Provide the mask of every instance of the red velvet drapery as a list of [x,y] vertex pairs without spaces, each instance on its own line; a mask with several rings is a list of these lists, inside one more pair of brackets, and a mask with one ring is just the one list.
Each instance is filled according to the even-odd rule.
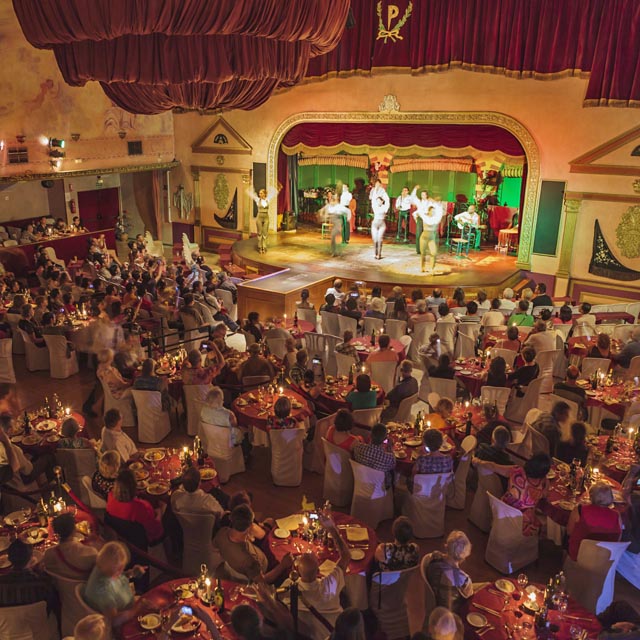
[[266,100],[276,87],[294,85],[304,76],[310,58],[327,52],[339,41],[347,19],[350,0],[298,0],[291,2],[276,0],[215,0],[148,0],[144,2],[120,0],[14,0],[15,11],[27,39],[36,47],[52,49],[66,83],[77,86],[93,79],[101,82],[106,93],[120,106],[132,112],[151,114],[177,107],[201,109],[218,108],[254,108]]

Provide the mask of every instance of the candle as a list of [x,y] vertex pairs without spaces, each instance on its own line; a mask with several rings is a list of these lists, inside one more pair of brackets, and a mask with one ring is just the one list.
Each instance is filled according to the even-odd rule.
[[469,407],[469,401],[465,401],[465,409],[468,409]]
[[365,365],[363,364],[361,368],[361,371],[364,375],[365,371]]
[[533,591],[528,594],[528,598],[530,602],[530,604],[532,604],[536,603],[536,595]]
[[279,394],[282,395],[283,395],[283,388],[281,385],[279,388]]
[[598,477],[600,472],[599,473],[599,468],[593,468],[593,475],[594,477]]
[[630,441],[633,437],[634,429],[630,427],[628,430],[628,435]]
[[183,457],[185,460],[188,456],[188,448],[189,447],[185,446],[183,448]]
[[427,429],[430,429],[431,428],[431,424],[430,420],[427,420]]
[[65,414],[67,417],[70,416],[71,411],[69,407],[68,406],[65,410]]
[[287,314],[285,312],[284,316],[284,320],[286,326],[287,318]]
[[206,599],[208,602],[211,598],[211,581],[209,577],[208,576],[205,580],[206,594]]

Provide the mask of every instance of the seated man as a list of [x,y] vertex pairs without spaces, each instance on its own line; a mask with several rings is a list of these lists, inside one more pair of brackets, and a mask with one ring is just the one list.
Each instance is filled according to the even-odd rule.
[[301,349],[296,352],[295,357],[296,361],[289,371],[288,377],[295,385],[300,386],[303,380],[305,371],[307,370],[308,354],[306,349]]
[[240,380],[245,377],[252,376],[268,376],[271,380],[275,375],[275,371],[271,362],[260,354],[260,345],[256,343],[250,345],[248,349],[249,355],[248,359],[241,365],[240,372]]
[[569,406],[566,402],[560,401],[553,406],[551,413],[544,412],[533,422],[532,427],[546,437],[549,443],[549,455],[555,456],[557,446],[560,441],[562,431],[561,424],[567,421],[569,417]]
[[630,341],[624,346],[618,354],[612,354],[611,358],[613,362],[623,368],[628,369],[633,358],[640,355],[640,327],[636,327],[632,332]]
[[405,399],[418,393],[418,382],[413,376],[413,363],[409,360],[403,360],[399,367],[400,371],[400,380],[396,385],[387,395],[385,400],[389,402],[381,415],[381,419],[384,423],[394,419],[401,402]]
[[369,364],[376,362],[398,362],[399,356],[400,354],[393,350],[391,346],[391,341],[389,335],[385,334],[380,334],[378,341],[378,350],[371,352],[366,362]]
[[490,310],[484,314],[481,320],[481,325],[484,327],[490,326],[488,327],[500,326],[505,324],[505,317],[500,308],[501,303],[498,298],[494,298],[490,304]]
[[534,318],[529,312],[529,302],[523,298],[518,304],[517,311],[510,316],[508,320],[509,325],[524,326],[533,326],[534,322]]
[[586,396],[586,390],[577,385],[577,381],[580,375],[578,367],[574,365],[570,365],[567,369],[565,380],[554,384],[553,392],[554,394],[565,398],[574,402],[578,405],[578,418],[586,418],[586,410],[585,406]]
[[175,491],[171,497],[171,506],[174,513],[178,514],[182,513],[211,514],[215,515],[217,519],[221,518],[224,512],[223,508],[215,498],[200,488],[201,477],[200,472],[196,467],[189,467],[184,473],[182,477],[182,486]]
[[469,301],[466,305],[466,311],[465,315],[459,317],[460,323],[480,323],[481,319],[478,313],[478,304],[474,301]]
[[519,398],[524,396],[524,390],[532,381],[538,377],[539,373],[539,366],[535,361],[536,352],[534,348],[530,347],[524,347],[521,354],[524,361],[524,365],[507,375],[508,380],[516,390]]
[[412,472],[412,477],[418,474],[444,474],[453,472],[453,459],[440,451],[444,441],[443,433],[436,429],[432,428],[424,430],[423,437],[423,447],[420,455],[416,458]]
[[385,446],[385,440],[387,440],[387,430],[384,424],[380,423],[376,423],[372,428],[371,433],[371,439],[369,443],[356,444],[352,450],[354,460],[358,463],[383,472],[385,473],[385,484],[386,488],[391,488],[393,480],[393,472],[396,462],[390,442]]
[[101,452],[113,450],[117,451],[120,455],[123,462],[127,461],[133,456],[137,454],[137,446],[129,436],[122,431],[122,416],[119,410],[114,408],[107,411],[104,416],[104,426],[101,432]]
[[511,440],[511,435],[507,427],[500,425],[493,429],[491,436],[491,444],[480,443],[475,453],[475,457],[484,460],[494,462],[503,465],[508,465],[512,464],[512,460],[506,450]]
[[94,567],[98,549],[88,544],[84,544],[74,537],[76,531],[74,515],[70,513],[63,513],[53,519],[52,524],[53,530],[59,537],[58,545],[47,549],[44,554],[43,563],[46,571],[74,580],[86,580]]
[[536,287],[534,294],[536,294],[532,301],[533,307],[544,306],[553,306],[553,302],[550,296],[546,294],[547,289],[545,283],[539,283]]
[[28,335],[33,343],[38,347],[45,348],[47,346],[44,340],[41,328],[35,323],[33,307],[29,304],[24,304],[21,310],[21,318],[18,323],[18,327]]
[[346,330],[343,334],[343,342],[337,344],[335,348],[336,352],[345,355],[351,356],[354,360],[354,364],[359,364],[359,356],[357,351],[355,347],[351,342],[353,339],[353,334],[350,330]]

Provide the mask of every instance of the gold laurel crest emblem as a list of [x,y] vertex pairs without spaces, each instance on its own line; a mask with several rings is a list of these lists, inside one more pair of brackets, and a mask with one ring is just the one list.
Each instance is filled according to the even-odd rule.
[[385,45],[389,39],[393,42],[404,39],[400,32],[403,26],[405,25],[412,13],[413,7],[413,3],[410,1],[401,19],[392,27],[391,23],[399,14],[399,9],[397,5],[391,4],[387,6],[387,24],[386,29],[383,22],[382,15],[382,0],[377,3],[378,27],[377,39],[383,39]]

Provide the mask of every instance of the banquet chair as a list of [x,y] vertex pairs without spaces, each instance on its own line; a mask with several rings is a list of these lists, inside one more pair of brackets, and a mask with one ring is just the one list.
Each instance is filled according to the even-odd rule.
[[[604,333],[612,337],[616,326],[619,326],[616,324],[598,324],[597,327],[597,334]],[[593,313],[593,308],[592,311]]]
[[215,320],[211,311],[211,307],[207,304],[198,301],[194,301],[194,305],[200,312],[204,321],[204,324],[211,327],[218,323]]
[[81,489],[80,494],[82,501],[101,516],[103,516],[106,509],[106,501],[93,490],[91,477],[87,475],[81,477]]
[[12,348],[13,342],[12,338],[7,338],[3,339],[0,339],[0,382],[5,383],[15,383],[16,381],[12,355]]
[[162,347],[166,353],[171,353],[180,348],[180,339],[178,331],[169,327],[167,318],[165,316],[161,316],[160,320],[161,324]]
[[436,407],[439,402],[441,398],[439,394],[435,392],[430,392],[427,397],[427,403],[429,406],[432,412],[434,412]]
[[407,422],[411,420],[411,410],[413,406],[418,400],[418,393],[416,393],[411,396],[405,398],[401,401],[393,420],[399,423]]
[[303,444],[306,432],[304,427],[282,429],[271,429],[268,434],[271,445],[271,472],[273,483],[277,486],[299,486],[302,480]]
[[213,460],[221,483],[225,484],[231,476],[245,471],[245,463],[241,446],[234,446],[231,441],[232,431],[230,428],[215,425],[201,421],[200,426],[200,432],[206,452]]
[[508,575],[536,561],[539,553],[538,545],[539,541],[538,536],[525,536],[522,531],[523,525],[523,519],[522,512],[497,498],[492,493],[487,492],[492,514],[492,523],[485,554],[485,561],[499,571]]
[[85,583],[82,583],[75,585],[75,593],[76,599],[79,604],[79,606],[83,611],[82,617],[86,617],[84,616],[100,613],[88,605],[84,598]]
[[444,533],[444,520],[447,496],[453,495],[453,473],[437,474],[416,474],[413,478],[413,489],[407,497],[401,512],[411,520],[415,537],[420,539],[427,538],[441,537]]
[[218,288],[214,290],[214,295],[222,301],[223,305],[229,316],[234,322],[237,322],[238,318],[237,304],[233,302],[233,296],[232,292],[227,290]]
[[259,375],[255,376],[244,376],[241,381],[243,390],[243,392],[250,391],[255,389],[262,385],[268,384],[271,380],[270,376],[266,375]]
[[343,336],[345,331],[350,331],[354,337],[358,335],[358,321],[354,318],[338,314],[337,315],[338,324],[339,332],[335,335]]
[[329,442],[323,437],[322,442],[325,459],[325,463],[323,485],[323,499],[329,501],[332,505],[342,507],[350,505],[354,484],[353,473],[349,462],[351,457],[349,452]]
[[385,321],[379,318],[369,317],[364,316],[364,321],[363,336],[370,336],[374,330],[377,336],[384,331]]
[[[633,317],[633,324],[637,323],[639,318],[640,312],[640,302],[633,303],[627,304],[625,311]],[[634,325],[629,325],[632,326]]]
[[496,404],[498,409],[498,414],[502,416],[504,415],[506,407],[511,391],[510,387],[495,387],[486,385],[481,388],[481,393],[480,397],[482,404]]
[[162,395],[160,391],[132,390],[132,396],[136,407],[138,426],[138,441],[142,443],[157,443],[163,440],[171,431],[170,413],[162,408]]
[[412,336],[406,334],[399,337],[398,340],[402,345],[403,347],[406,359],[408,359],[408,354],[410,353],[411,347],[413,340]]
[[369,594],[369,607],[378,621],[379,629],[387,638],[405,638],[410,636],[408,609],[406,599],[410,580],[419,567],[415,566],[407,569],[392,571],[379,571],[372,576],[371,587]]
[[74,628],[77,622],[85,616],[85,604],[79,601],[76,592],[76,586],[84,584],[85,580],[76,580],[65,577],[45,568],[45,573],[50,576],[57,591],[60,599],[60,610],[61,616],[60,625],[63,636],[73,636]]
[[625,374],[626,380],[631,380],[636,377],[640,377],[640,356],[634,356],[631,360],[629,367]]
[[394,513],[393,493],[391,489],[385,489],[385,473],[350,460],[354,478],[354,489],[350,512],[352,516],[362,521],[375,530],[380,521],[391,519]]
[[393,361],[386,361],[378,362],[376,361],[369,364],[371,379],[372,381],[377,383],[383,390],[386,394],[395,386],[396,376],[397,362]]
[[456,397],[457,383],[455,380],[440,378],[429,377],[429,382],[430,392],[435,392],[442,398],[448,398],[455,402]]
[[569,363],[566,355],[565,354],[565,342],[562,336],[556,332],[555,338],[556,342],[555,350],[559,352],[558,356],[555,358],[552,373],[553,378],[559,380],[564,380]]
[[12,349],[14,354],[18,355],[25,354],[25,347],[22,333],[18,328],[18,324],[21,318],[20,314],[7,313],[5,317],[11,328],[12,334]]
[[315,428],[312,450],[310,455],[304,455],[304,468],[309,471],[320,474],[325,473],[325,457],[324,448],[322,443],[322,439],[326,438],[329,428],[334,424],[336,413],[317,420]]
[[425,344],[427,344],[430,335],[435,332],[436,322],[420,322],[414,325],[412,335],[413,339],[410,352],[408,354],[408,358],[412,360],[414,363],[419,361],[418,354],[419,348]]
[[452,357],[453,359],[455,351],[455,342],[457,331],[457,323],[453,322],[444,322],[438,321],[436,324],[436,332],[440,337],[442,349]]
[[55,452],[56,463],[63,469],[65,481],[69,484],[76,495],[82,495],[82,476],[92,476],[96,470],[97,464],[97,456],[96,452],[93,448],[81,449],[73,449],[57,448]]
[[547,439],[544,435],[533,428],[529,428],[527,431],[527,434],[526,438],[528,438],[531,444],[531,451],[532,455],[543,453],[549,455],[550,451],[549,441]]
[[403,320],[387,319],[385,326],[385,331],[390,338],[393,339],[399,340],[402,336],[406,335],[407,327],[407,322]]
[[267,345],[269,350],[274,356],[280,360],[283,360],[286,354],[286,345],[285,347],[286,339],[284,338],[266,338],[265,341]]
[[476,342],[474,338],[458,330],[455,349],[454,358],[462,358],[466,359],[475,357],[475,346]]
[[132,427],[136,425],[136,421],[134,413],[134,407],[133,400],[130,389],[127,389],[120,398],[116,398],[113,396],[109,386],[101,381],[101,383],[104,395],[104,409],[105,413],[111,409],[118,409],[122,416],[123,422],[123,426],[128,427]]
[[336,366],[336,376],[347,376],[348,378],[352,365],[353,367],[356,363],[353,356],[344,354],[343,353],[335,352]]
[[175,510],[174,513],[182,529],[183,536],[182,570],[185,574],[194,576],[199,574],[201,563],[206,564],[210,571],[214,571],[223,561],[221,556],[211,543],[213,530],[216,524],[216,515],[211,513],[191,513]]
[[188,351],[199,348],[198,340],[200,339],[201,335],[199,328],[199,324],[193,316],[189,314],[180,312],[179,316],[184,328],[184,348]]
[[422,583],[424,590],[424,611],[425,611],[423,620],[422,629],[427,634],[429,629],[428,621],[433,610],[437,605],[435,594],[431,585],[428,580],[427,573],[426,573],[428,565],[424,560],[428,557],[425,555],[421,561],[419,567]]
[[315,309],[296,308],[296,313],[299,319],[300,320],[312,323],[315,329],[317,322],[317,313]]
[[567,580],[566,584],[568,592],[583,606],[591,612],[597,615],[603,611],[611,604],[614,595],[615,577],[617,565],[631,542],[609,542],[587,539],[583,539],[578,550],[577,561],[573,561],[570,556],[566,557],[563,568]]
[[618,324],[614,329],[612,339],[618,340],[622,343],[629,341],[633,332],[639,325],[635,324]]
[[581,377],[588,379],[595,373],[599,371],[606,374],[611,366],[611,360],[607,358],[586,357],[582,360],[581,369]]
[[476,470],[478,477],[478,482],[476,491],[469,512],[468,517],[469,521],[485,533],[489,532],[491,528],[492,515],[488,498],[487,496],[488,492],[495,495],[502,495],[503,491],[503,486],[499,476],[493,472],[482,466],[478,466]]
[[[305,346],[310,358],[317,356],[322,359],[323,366],[326,374],[328,361],[327,347],[328,341],[324,338],[331,334],[323,333],[321,334],[313,332],[306,332],[304,335],[304,340]],[[342,343],[342,339],[334,335],[337,341]]]
[[538,378],[543,381],[540,391],[540,393],[550,393],[553,389],[553,374],[556,361],[561,355],[562,351],[556,349],[554,350],[549,350],[541,351],[536,354],[535,362],[538,364],[540,371]]
[[339,335],[340,331],[339,327],[338,314],[326,311],[320,311],[321,321],[322,334]]
[[383,409],[382,405],[369,409],[362,409],[351,411],[354,422],[354,427],[352,430],[353,435],[362,435],[367,441],[370,437],[370,433],[371,429],[380,419]]
[[52,378],[61,379],[65,379],[78,373],[79,369],[76,350],[68,350],[66,337],[62,335],[44,335],[44,339],[48,349],[50,365],[50,374]]
[[633,585],[636,589],[640,589],[640,553],[633,553],[627,550],[622,555],[618,563],[616,571],[620,575]]
[[14,640],[58,640],[59,637],[56,618],[54,613],[47,614],[47,602],[43,600],[32,604],[25,605],[0,607],[0,638]]
[[509,421],[522,424],[528,411],[533,408],[537,407],[539,399],[541,386],[543,381],[542,378],[535,378],[526,388],[524,397],[518,397],[515,394],[510,397],[505,410],[505,416]]
[[198,435],[200,427],[200,418],[201,410],[207,394],[211,387],[208,385],[199,385],[183,385],[187,424],[187,434],[190,436]]
[[452,509],[461,510],[465,508],[467,492],[467,479],[472,460],[473,454],[477,446],[477,438],[472,435],[468,435],[462,440],[461,447],[462,454],[458,461],[458,465],[454,473],[452,486],[454,490],[447,496],[446,505]]
[[572,328],[573,324],[559,324],[554,326],[555,331],[556,329],[556,334],[561,336],[566,343],[569,333]]
[[497,348],[491,348],[491,358],[502,357],[506,361],[507,366],[513,367],[517,352],[511,349]]
[[25,355],[26,367],[28,371],[34,371],[49,370],[50,366],[49,357],[49,352],[47,348],[39,347],[35,345],[30,336],[21,329],[18,329],[22,336],[25,349]]

